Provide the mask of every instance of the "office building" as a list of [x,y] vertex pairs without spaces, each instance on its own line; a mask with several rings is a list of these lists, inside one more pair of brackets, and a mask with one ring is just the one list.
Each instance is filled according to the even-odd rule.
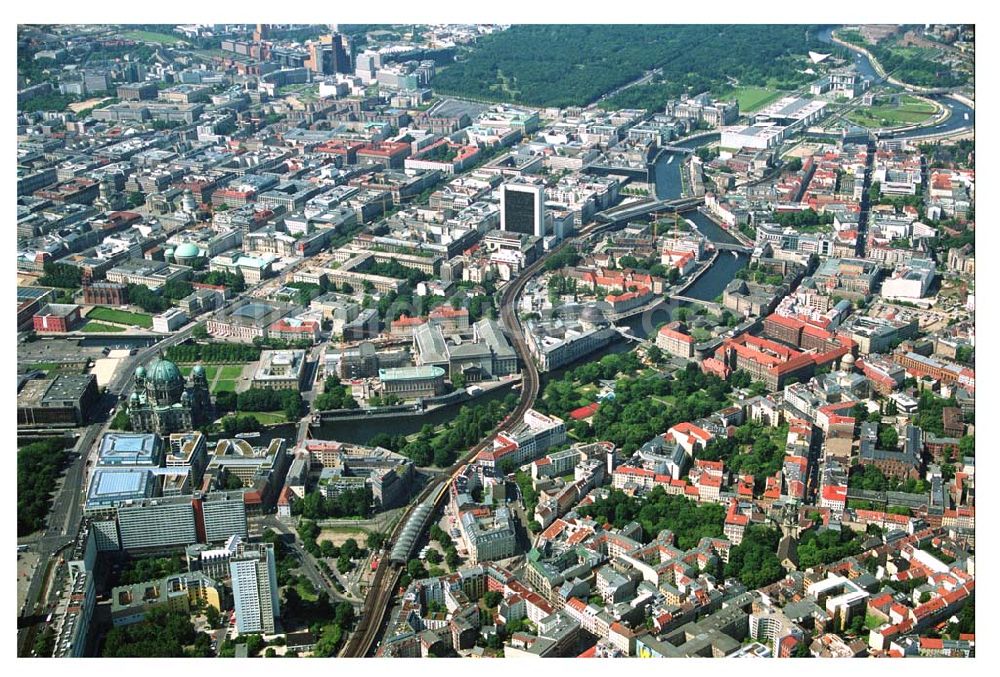
[[543,185],[537,185],[514,183],[509,183],[501,186],[500,200],[501,216],[501,230],[541,237],[545,237],[545,190]]
[[184,326],[188,321],[188,317],[185,311],[179,308],[171,308],[162,313],[152,317],[152,327],[153,331],[163,333],[169,333],[177,330]]
[[122,549],[135,550],[170,547],[190,544],[198,541],[195,514],[190,497],[153,498],[135,502],[131,501],[119,506],[117,511],[118,523]]
[[246,508],[242,491],[230,491],[226,492],[212,492],[199,500],[195,499],[194,508],[201,511],[204,528],[204,541],[210,543],[224,541],[235,535],[245,539],[248,534]]
[[25,382],[18,393],[18,426],[53,425],[79,425],[85,423],[92,407],[99,399],[96,378],[93,374],[62,374],[50,379],[30,379]]

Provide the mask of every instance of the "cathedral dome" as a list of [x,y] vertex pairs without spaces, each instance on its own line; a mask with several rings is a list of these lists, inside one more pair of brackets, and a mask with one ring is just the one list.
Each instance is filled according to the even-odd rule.
[[177,366],[172,362],[161,357],[151,365],[149,371],[149,377],[154,387],[165,387],[169,388],[178,386],[183,387],[184,380]]

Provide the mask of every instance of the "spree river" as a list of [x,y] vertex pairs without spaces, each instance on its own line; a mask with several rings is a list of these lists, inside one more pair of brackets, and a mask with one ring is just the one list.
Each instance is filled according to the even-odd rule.
[[[964,104],[947,96],[937,95],[928,96],[951,111],[951,115],[945,122],[928,128],[919,128],[891,135],[895,138],[908,138],[921,137],[931,134],[941,134],[967,128],[974,129],[975,121],[975,110]],[[883,83],[884,79],[878,76],[869,58],[864,54],[853,52],[853,62],[857,68],[859,73],[874,84]],[[817,36],[820,41],[833,45],[831,37],[833,28],[827,27],[820,31]]]
[[[748,257],[741,253],[723,252],[706,272],[685,292],[686,296],[703,300],[712,300],[720,294],[734,277],[737,272],[748,264]],[[681,182],[680,173],[685,155],[678,153],[664,153],[657,162],[655,172],[657,197],[661,199],[674,199],[681,197]],[[713,242],[727,244],[738,244],[738,240],[698,210],[683,213],[683,218],[689,220],[708,239]],[[682,141],[674,145],[693,148],[715,141],[719,135],[715,134],[688,141]]]

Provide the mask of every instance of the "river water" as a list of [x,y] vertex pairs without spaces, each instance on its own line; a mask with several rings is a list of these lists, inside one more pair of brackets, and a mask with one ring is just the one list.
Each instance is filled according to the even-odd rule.
[[[363,421],[349,421],[329,422],[313,430],[313,436],[322,439],[331,439],[362,444],[378,433],[410,435],[419,431],[424,424],[438,425],[453,419],[461,404],[442,408],[425,415]],[[747,265],[747,257],[743,253],[736,257],[727,252],[721,254],[709,270],[687,291],[686,295],[695,298],[711,300],[718,296],[739,270]],[[678,198],[681,194],[680,173],[685,155],[677,153],[664,153],[656,165],[656,192],[658,198]],[[668,302],[652,311],[631,317],[618,323],[635,336],[645,338],[652,334],[656,326],[671,319],[675,310],[686,303]],[[598,360],[605,355],[626,352],[635,348],[635,342],[617,338],[607,346],[584,357],[575,363],[541,375],[541,388],[552,380],[561,378],[565,371],[585,362]],[[708,239],[714,242],[733,244],[737,240],[697,210],[685,214]],[[466,406],[502,399],[510,389],[503,389],[477,398]],[[717,140],[717,134],[674,145],[694,148]],[[670,155],[675,159],[668,163]]]
[[[944,96],[936,95],[930,95],[934,100],[951,110],[951,115],[946,121],[930,129],[920,128],[893,135],[893,138],[910,138],[955,131],[964,128],[974,128],[975,122],[975,110],[960,102]],[[852,52],[853,63],[857,66],[858,72],[875,84],[882,83],[883,79],[878,76],[870,60],[866,55]],[[831,38],[833,27],[826,27],[816,35],[820,41],[833,45]]]

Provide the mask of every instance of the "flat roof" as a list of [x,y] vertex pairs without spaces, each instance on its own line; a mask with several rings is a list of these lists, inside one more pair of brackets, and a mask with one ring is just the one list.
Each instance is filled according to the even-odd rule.
[[99,454],[99,464],[120,465],[124,464],[135,465],[156,465],[158,460],[159,438],[153,433],[114,433],[108,432],[102,437]]
[[417,367],[404,367],[384,369],[379,369],[379,379],[384,381],[387,380],[407,380],[428,379],[432,378],[443,377],[445,373],[442,368],[434,366],[421,366]]
[[102,468],[97,468],[94,472],[87,495],[87,503],[88,507],[132,500],[139,500],[147,497],[151,494],[152,485],[150,481],[151,474],[149,469],[143,468],[118,469]]

